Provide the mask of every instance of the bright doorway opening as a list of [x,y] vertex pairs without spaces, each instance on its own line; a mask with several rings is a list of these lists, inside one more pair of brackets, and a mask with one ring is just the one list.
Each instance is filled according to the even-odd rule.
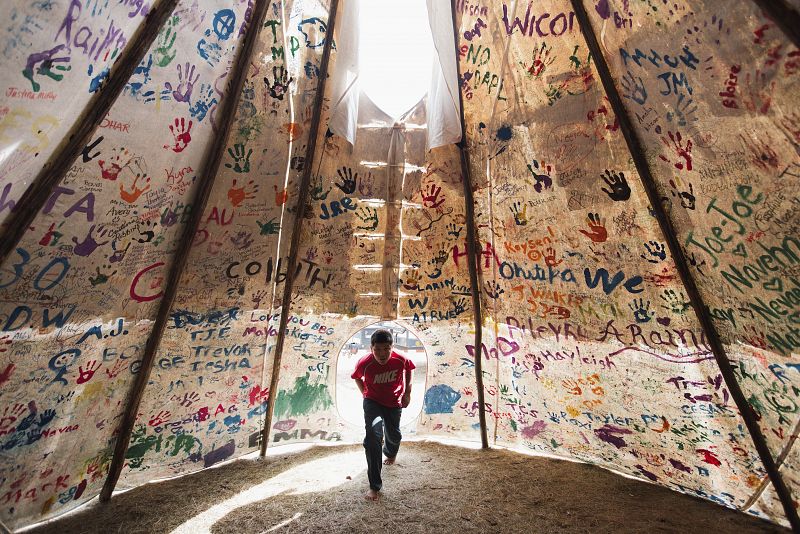
[[410,405],[402,411],[401,428],[406,427],[418,417],[422,409],[428,362],[426,351],[420,339],[411,331],[397,322],[391,321],[383,321],[371,325],[357,332],[342,346],[337,359],[337,372],[335,393],[336,405],[341,418],[348,423],[360,428],[364,426],[362,396],[351,376],[359,359],[370,353],[370,336],[378,329],[383,328],[392,332],[394,340],[394,351],[412,360],[416,367],[412,376],[412,391]]

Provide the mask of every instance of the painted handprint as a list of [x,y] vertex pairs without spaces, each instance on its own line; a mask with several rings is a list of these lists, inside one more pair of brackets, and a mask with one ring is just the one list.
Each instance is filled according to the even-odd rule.
[[[9,380],[15,368],[15,364],[8,364],[2,372],[0,372],[0,385],[1,385]],[[11,343],[11,340],[3,340],[3,344]],[[1,352],[4,352],[8,349],[2,348]]]
[[180,19],[178,15],[174,15],[169,18],[164,26],[159,33],[155,45],[156,46],[154,56],[156,63],[159,67],[167,67],[175,57],[178,51],[173,47],[177,37],[176,27]]
[[524,202],[516,201],[510,206],[510,210],[514,217],[515,225],[522,226],[527,225],[528,221],[527,212],[527,204],[522,203]]
[[452,299],[453,309],[453,314],[458,315],[463,314],[466,309],[467,302],[466,298]]
[[122,169],[128,166],[132,158],[127,150],[123,147],[121,148],[112,150],[112,156],[110,160],[98,160],[98,164],[101,170],[101,178],[112,181],[116,180]]
[[275,235],[279,233],[280,229],[280,224],[276,221],[277,217],[273,217],[273,218],[265,223],[263,223],[260,221],[256,221],[260,229],[260,235]]
[[284,188],[280,190],[277,185],[273,183],[273,188],[275,192],[275,205],[280,206],[284,204],[288,201],[288,190]]
[[688,185],[688,189],[684,190],[681,186],[681,180],[676,181],[671,179],[669,181],[672,196],[680,199],[681,205],[684,209],[695,210],[696,206],[696,197],[694,196],[693,187],[689,181]]
[[651,303],[648,299],[646,303],[642,297],[638,299],[634,299],[628,306],[633,312],[634,319],[638,323],[645,323],[650,321],[655,312],[651,312],[649,309]]
[[371,172],[368,172],[366,176],[361,179],[358,184],[358,189],[359,193],[362,197],[369,198],[373,196],[373,190],[374,178]]
[[251,148],[245,154],[245,145],[242,143],[236,143],[232,148],[228,148],[228,152],[233,160],[233,163],[226,163],[225,166],[232,169],[234,172],[241,173],[248,173],[250,170],[250,157],[253,151]]
[[643,245],[648,253],[642,253],[640,257],[651,263],[659,263],[665,260],[667,255],[665,245],[659,242],[651,240]]
[[745,145],[752,155],[751,160],[758,167],[765,171],[774,171],[778,169],[780,165],[777,153],[772,148],[772,140],[768,134],[766,142],[756,138],[751,141],[750,138],[740,134],[740,137]]
[[199,80],[200,75],[198,72],[195,76],[195,66],[191,65],[187,62],[183,67],[179,64],[177,67],[178,73],[178,85],[174,90],[170,82],[165,82],[165,88],[172,92],[172,95],[175,101],[189,103],[191,98],[193,88],[195,83]]
[[163,148],[171,150],[176,153],[182,152],[188,145],[191,141],[191,129],[194,123],[189,119],[188,127],[184,118],[175,118],[174,123],[169,125],[169,129],[173,137],[173,143],[165,145]]
[[545,251],[544,255],[544,259],[545,263],[548,267],[555,267],[562,263],[564,259],[556,259],[556,250],[552,247],[548,247]]
[[593,242],[600,243],[605,242],[608,237],[607,230],[599,214],[595,213],[589,213],[587,220],[589,231],[581,229],[579,231],[586,236],[590,238]]
[[[124,185],[123,181],[120,181],[119,189],[120,193],[120,198],[128,204],[134,204],[140,197],[144,193],[150,189],[150,178],[146,174],[142,175],[137,173],[133,181],[131,190],[127,190]],[[144,187],[136,187],[140,179],[144,182]]]
[[295,80],[292,78],[287,79],[287,70],[282,66],[274,66],[272,70],[273,74],[273,80],[271,83],[269,77],[265,76],[263,80],[269,91],[270,96],[279,100],[283,100],[284,96],[288,91],[289,85]]
[[621,82],[623,89],[622,96],[637,103],[637,104],[642,105],[647,101],[648,96],[641,77],[635,78],[629,70],[626,75],[622,78]]
[[698,108],[694,103],[693,98],[688,98],[682,93],[678,95],[676,106],[674,110],[666,113],[666,120],[670,122],[675,122],[677,126],[685,127],[688,123],[687,119],[693,121],[697,120],[695,114]]
[[325,200],[332,189],[332,185],[326,190],[328,191],[323,191],[323,180],[321,176],[314,177],[312,182],[312,186],[310,190],[310,199],[318,201]]
[[614,201],[626,201],[630,199],[631,191],[623,172],[617,173],[609,170],[605,170],[605,174],[601,176],[604,181],[610,188],[610,190],[604,187],[600,188]]
[[665,303],[662,307],[675,314],[682,315],[686,313],[690,306],[690,302],[686,300],[686,298],[683,292],[677,292],[671,289],[666,289],[660,297]]
[[218,102],[217,98],[214,93],[214,89],[212,85],[202,84],[197,97],[193,105],[189,107],[190,115],[200,122],[206,117],[210,110],[214,109]]
[[447,234],[452,236],[457,239],[460,235],[464,227],[463,226],[459,226],[454,223],[450,223],[446,226]]
[[499,296],[505,292],[503,288],[494,280],[490,280],[485,282],[485,286],[484,290],[489,297],[496,300]]
[[[680,132],[674,132],[668,131],[669,140],[663,136],[661,138],[663,144],[668,148],[672,148],[679,161],[672,162],[675,168],[679,170],[683,170],[692,171],[692,158],[691,153],[693,144],[691,140],[687,139],[684,145],[682,136]],[[659,158],[666,162],[672,161],[663,155],[659,155]]]
[[266,290],[259,290],[252,293],[251,299],[254,305],[255,309],[260,309],[262,300],[268,295]]
[[15,422],[22,417],[22,415],[26,412],[25,405],[18,403],[5,406],[2,417],[0,417],[0,431],[4,431],[4,433],[10,433],[10,429]]
[[86,370],[83,366],[79,366],[79,375],[77,379],[77,384],[82,384],[91,380],[95,373],[101,366],[96,360],[92,360],[86,363]]
[[688,257],[689,264],[696,269],[700,275],[705,276],[705,274],[702,269],[706,265],[706,261],[704,259],[698,260],[693,252]]
[[[22,72],[23,76],[30,81],[34,92],[38,92],[41,88],[40,84],[34,79],[34,74],[45,76],[55,81],[63,80],[64,72],[71,70],[71,66],[61,65],[53,67],[54,63],[66,63],[70,61],[71,57],[66,55],[55,57],[61,50],[66,48],[66,45],[62,44],[49,50],[32,54],[28,57],[25,68]],[[35,66],[41,62],[41,66]],[[59,72],[53,72],[54,69]]]
[[237,180],[234,179],[231,186],[228,191],[227,196],[233,207],[238,207],[243,201],[255,198],[258,191],[258,186],[254,184],[254,180],[250,180],[246,185],[237,188]]
[[172,414],[168,411],[162,410],[159,413],[150,418],[148,422],[148,426],[158,426],[163,424],[168,421]]
[[529,171],[535,180],[533,185],[534,189],[537,193],[541,193],[544,190],[552,188],[552,178],[549,176],[552,170],[551,166],[540,162],[534,159],[531,164],[526,165]]
[[109,240],[99,243],[94,239],[93,235],[92,235],[97,225],[92,225],[83,241],[79,242],[77,237],[72,237],[72,241],[76,244],[73,248],[73,253],[78,256],[87,257],[93,253],[98,247],[107,244]]
[[[101,267],[96,265],[96,276],[89,276],[90,283],[93,287],[102,284],[107,283],[110,277],[117,273],[117,269],[110,273],[102,272],[100,271]],[[103,265],[104,270],[110,266]]]
[[333,183],[346,195],[350,195],[354,193],[357,185],[358,173],[354,174],[352,169],[348,167],[343,167],[337,170],[337,174],[342,181],[342,183]]
[[359,229],[367,231],[372,231],[376,229],[378,225],[378,217],[377,210],[368,206],[362,207],[357,211],[355,213],[359,220],[361,220],[363,224],[356,227]]
[[216,42],[209,41],[204,38],[201,38],[197,45],[198,54],[212,67],[218,63],[222,57],[222,47]]
[[529,66],[521,62],[519,63],[526,69],[527,73],[535,78],[538,78],[542,76],[547,68],[549,66],[555,61],[555,57],[551,57],[552,46],[547,46],[544,42],[539,46],[534,46],[530,66]]
[[773,93],[776,85],[776,81],[767,78],[767,74],[757,69],[752,77],[749,72],[745,78],[745,90],[743,96],[743,102],[747,110],[751,112],[757,112],[761,114],[766,114],[769,110],[771,106]]
[[441,189],[442,188],[431,182],[429,185],[421,190],[421,196],[423,205],[427,208],[438,208],[445,200],[445,198],[440,198]]

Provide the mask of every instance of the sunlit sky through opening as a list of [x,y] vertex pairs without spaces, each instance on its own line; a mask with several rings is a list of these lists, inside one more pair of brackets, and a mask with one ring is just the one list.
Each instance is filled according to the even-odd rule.
[[378,107],[395,119],[407,111],[421,99],[429,89],[434,50],[425,0],[360,0],[360,33],[359,54],[360,70],[359,75],[360,87]]

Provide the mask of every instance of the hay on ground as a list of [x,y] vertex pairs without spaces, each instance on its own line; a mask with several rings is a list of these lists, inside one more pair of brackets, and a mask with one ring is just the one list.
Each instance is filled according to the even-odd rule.
[[108,505],[94,503],[79,512],[36,529],[36,533],[91,532],[179,532],[246,533],[283,532],[560,532],[734,532],[738,533],[784,531],[770,523],[658,486],[628,479],[590,465],[522,455],[499,449],[482,451],[428,442],[403,442],[396,465],[383,468],[384,489],[379,503],[367,502],[362,497],[367,488],[365,457],[361,445],[313,448],[302,452],[272,455],[265,460],[244,460],[168,481],[142,486],[117,496]]

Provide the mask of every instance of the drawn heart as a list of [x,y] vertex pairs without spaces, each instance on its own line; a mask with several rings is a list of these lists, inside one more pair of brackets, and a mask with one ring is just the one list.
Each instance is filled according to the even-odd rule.
[[732,252],[735,254],[746,258],[748,255],[747,251],[744,245],[744,243],[741,243],[735,247]]
[[671,319],[668,317],[658,317],[660,318],[656,318],[656,321],[663,326],[669,326]]
[[783,290],[783,285],[780,279],[776,277],[771,280],[771,281],[763,283],[764,289],[780,292]]

